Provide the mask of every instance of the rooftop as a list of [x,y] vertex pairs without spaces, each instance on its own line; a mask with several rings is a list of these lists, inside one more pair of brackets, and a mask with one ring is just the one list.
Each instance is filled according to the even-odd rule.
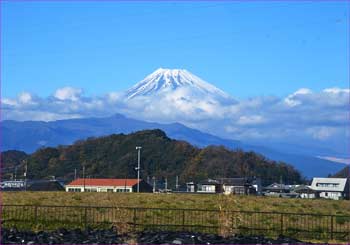
[[[100,179],[94,179],[88,178],[90,179],[85,178],[85,186],[133,186],[137,184],[138,183],[138,179],[106,179],[108,178]],[[79,178],[75,180],[68,184],[68,186],[80,186],[84,185],[84,180],[83,178]]]

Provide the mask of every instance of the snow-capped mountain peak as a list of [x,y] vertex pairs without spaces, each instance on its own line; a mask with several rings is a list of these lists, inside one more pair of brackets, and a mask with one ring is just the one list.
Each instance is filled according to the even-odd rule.
[[208,83],[184,69],[169,69],[159,68],[144,79],[126,91],[126,97],[129,99],[139,96],[149,96],[161,93],[173,92],[179,89],[186,89],[191,91],[193,95],[197,95],[215,97],[220,97],[226,100],[230,98],[230,96],[221,90],[214,86]]

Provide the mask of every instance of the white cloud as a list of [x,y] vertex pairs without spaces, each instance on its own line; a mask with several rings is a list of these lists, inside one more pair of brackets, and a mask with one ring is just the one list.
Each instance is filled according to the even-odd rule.
[[4,98],[3,100],[2,98],[2,104],[5,105],[13,106],[17,105],[17,101],[13,99]]
[[34,100],[34,96],[31,94],[27,92],[23,92],[18,95],[18,102],[21,104],[28,104],[26,105],[36,104],[36,102]]
[[108,100],[111,102],[116,102],[122,99],[122,93],[118,92],[111,92],[106,95]]
[[328,88],[323,90],[323,92],[328,93],[338,94],[341,93],[350,93],[350,89],[343,89],[336,87],[332,87],[334,88]]
[[242,125],[255,125],[263,123],[266,121],[262,116],[258,115],[252,115],[248,116],[240,116],[238,121],[237,124]]
[[327,88],[318,93],[305,88],[298,90],[284,98],[272,97],[256,97],[227,104],[223,104],[213,99],[194,96],[186,90],[180,90],[173,94],[162,94],[154,98],[142,97],[136,97],[131,100],[124,100],[122,93],[112,92],[102,96],[88,97],[82,97],[82,89],[64,87],[55,91],[54,96],[46,98],[40,98],[26,92],[22,93],[16,98],[2,98],[2,118],[18,120],[40,120],[47,121],[63,119],[99,116],[97,117],[109,116],[115,113],[121,113],[137,119],[163,123],[180,122],[190,127],[209,132],[225,138],[240,139],[244,141],[255,139],[283,140],[292,139],[302,141],[309,140],[323,142],[338,142],[344,145],[349,136],[349,99],[350,93],[349,89],[333,88]]
[[24,110],[19,110],[13,109],[15,110],[5,110],[2,114],[2,119],[5,120],[9,120],[26,121],[30,120],[35,121],[52,121],[65,119],[69,118],[70,119],[76,118],[80,118],[83,116],[76,114],[70,114],[58,113],[43,111],[32,110],[28,110],[22,111]]
[[300,105],[303,102],[299,99],[306,95],[308,95],[312,94],[312,91],[310,89],[306,88],[302,88],[300,89],[299,89],[290,95],[286,97],[284,101],[288,106],[292,107]]
[[337,131],[337,129],[332,127],[315,127],[307,129],[307,132],[312,135],[313,138],[320,140],[326,140],[336,133]]
[[68,100],[75,101],[79,100],[80,97],[82,93],[82,89],[70,87],[62,87],[64,88],[60,88],[55,91],[54,96],[56,99],[63,100]]

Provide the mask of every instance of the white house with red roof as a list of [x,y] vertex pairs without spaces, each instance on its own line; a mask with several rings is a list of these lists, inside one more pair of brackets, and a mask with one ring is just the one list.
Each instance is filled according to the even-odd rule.
[[134,179],[105,179],[107,178],[99,179],[83,178],[79,178],[66,185],[65,188],[66,192],[137,192],[137,184],[139,183],[140,188],[140,192],[152,192],[152,188],[149,184],[142,180]]

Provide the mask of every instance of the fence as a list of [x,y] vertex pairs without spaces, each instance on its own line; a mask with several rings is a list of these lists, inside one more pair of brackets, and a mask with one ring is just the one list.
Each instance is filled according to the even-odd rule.
[[88,227],[97,228],[106,228],[112,226],[116,226],[120,232],[124,232],[149,230],[189,231],[211,233],[217,234],[225,236],[234,234],[253,235],[261,235],[273,237],[280,235],[284,235],[300,239],[332,240],[343,241],[350,241],[350,216],[311,214],[268,212],[215,210],[183,209],[142,208],[122,207],[103,207],[81,206],[47,206],[13,205],[1,205],[1,215],[3,226],[8,227],[15,226],[20,229],[31,229],[38,230],[40,229],[51,230],[63,227],[68,228],[84,228]]

